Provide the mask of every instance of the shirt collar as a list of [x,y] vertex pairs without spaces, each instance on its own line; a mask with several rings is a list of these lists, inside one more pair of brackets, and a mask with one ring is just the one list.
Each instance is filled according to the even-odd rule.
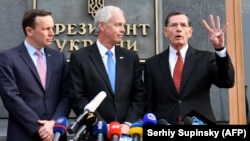
[[[31,56],[34,55],[37,50],[36,48],[32,46],[25,40],[24,43],[25,46],[28,51],[28,52]],[[42,49],[40,50],[42,53],[42,55],[46,54],[44,52],[44,48],[40,48]]]
[[[182,58],[184,59],[186,55],[186,53],[188,49],[188,44],[184,46],[180,51]],[[170,49],[169,50],[170,54],[176,55],[177,54],[177,50],[170,45]]]
[[[98,39],[97,40],[96,44],[97,42],[97,46],[102,57],[103,57],[107,54],[106,53],[108,50],[103,44],[102,45]],[[115,55],[115,46],[114,46],[110,49],[113,54],[114,57]]]

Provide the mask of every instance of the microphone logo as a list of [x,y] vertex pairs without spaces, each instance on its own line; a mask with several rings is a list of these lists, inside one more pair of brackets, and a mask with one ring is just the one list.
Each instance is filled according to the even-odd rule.
[[150,120],[156,120],[156,118],[154,114],[150,113],[147,115]]
[[99,128],[97,129],[102,129],[103,125],[103,122],[98,122],[97,127]]
[[88,114],[87,119],[93,118],[94,116],[95,115],[91,112],[89,113]]
[[111,128],[115,129],[119,129],[120,127],[121,126],[117,124],[113,124],[112,126],[111,124]]
[[63,117],[62,117],[58,119],[57,118],[56,123],[60,123],[64,122],[65,118]]

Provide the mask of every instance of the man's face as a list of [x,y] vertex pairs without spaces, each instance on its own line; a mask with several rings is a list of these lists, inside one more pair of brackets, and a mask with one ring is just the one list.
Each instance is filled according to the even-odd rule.
[[36,24],[34,29],[30,28],[29,27],[29,32],[28,37],[34,47],[39,48],[46,47],[51,45],[53,40],[54,32],[53,33],[54,22],[51,16],[49,15],[47,16],[40,16],[36,17]]
[[187,44],[189,39],[192,35],[192,27],[189,26],[188,22],[188,18],[184,15],[176,15],[171,17],[170,16],[168,26],[167,24],[165,28],[164,26],[164,33],[165,37],[169,40],[170,44],[176,49],[180,49]]
[[102,33],[104,36],[106,42],[112,46],[116,44],[121,42],[123,38],[124,32],[125,34],[125,29],[124,27],[126,22],[124,16],[119,12],[113,12],[113,13],[108,23],[105,23],[102,27]]

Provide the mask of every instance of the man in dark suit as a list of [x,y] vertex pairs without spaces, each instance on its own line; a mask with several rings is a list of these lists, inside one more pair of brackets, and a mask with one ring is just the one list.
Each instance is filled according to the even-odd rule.
[[[53,32],[54,22],[51,13],[47,11],[36,9],[31,9],[24,14],[22,24],[25,37],[25,41],[18,46],[14,48],[3,51],[0,55],[0,92],[4,105],[9,113],[7,136],[7,141],[52,141],[54,136],[53,129],[56,120],[61,117],[67,117],[70,111],[70,107],[68,91],[68,68],[66,59],[63,53],[49,48],[53,40],[54,33]],[[34,53],[37,51],[42,51],[42,59],[45,60],[45,65],[41,68],[37,70],[39,57]],[[45,78],[40,78],[39,71],[44,69],[43,74]]]
[[[146,112],[153,112],[157,118],[163,118],[172,124],[176,124],[183,121],[183,117],[187,115],[190,111],[194,110],[214,122],[216,121],[211,107],[210,98],[210,89],[212,84],[213,84],[221,88],[230,88],[234,86],[234,77],[235,75],[234,68],[224,43],[224,33],[228,24],[225,25],[223,29],[220,29],[220,18],[216,16],[216,24],[212,15],[210,15],[211,28],[204,19],[202,22],[209,34],[211,43],[212,43],[216,52],[203,51],[193,48],[188,42],[188,41],[192,34],[191,21],[187,14],[180,12],[173,12],[168,15],[165,21],[164,34],[169,41],[170,45],[167,50],[157,55],[146,60],[145,67],[145,82],[147,93],[147,101]],[[177,61],[178,56],[176,55],[177,51],[181,53],[180,61],[184,68],[179,72],[180,79],[178,80],[179,84],[175,85],[173,77],[175,76],[175,66],[179,61]]]
[[[105,91],[107,95],[105,99],[95,111],[98,117],[98,120],[103,120],[109,123],[113,121],[117,121],[121,123],[122,133],[129,134],[129,127],[130,123],[142,118],[145,94],[146,94],[142,79],[142,70],[140,64],[138,55],[131,51],[116,45],[121,42],[125,31],[124,27],[125,25],[125,19],[122,11],[120,8],[113,6],[106,6],[96,12],[94,21],[96,33],[99,35],[97,41],[90,46],[80,49],[71,54],[69,67],[70,69],[69,79],[70,83],[70,94],[72,98],[72,107],[77,116],[78,115],[82,114],[85,105],[89,102],[101,91]],[[106,53],[109,49],[113,55],[112,59],[115,63],[116,67],[115,72],[115,86],[112,88],[107,71],[106,72],[108,56]]]

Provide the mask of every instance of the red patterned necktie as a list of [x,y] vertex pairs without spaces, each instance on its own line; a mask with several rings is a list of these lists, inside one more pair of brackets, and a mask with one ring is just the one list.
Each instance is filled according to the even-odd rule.
[[175,65],[173,76],[173,80],[177,91],[179,94],[180,88],[181,80],[183,68],[183,60],[179,50],[177,52],[177,57],[178,55],[177,61]]
[[42,55],[41,51],[36,51],[36,55],[38,56],[37,65],[37,70],[39,74],[44,90],[46,87],[46,65]]

